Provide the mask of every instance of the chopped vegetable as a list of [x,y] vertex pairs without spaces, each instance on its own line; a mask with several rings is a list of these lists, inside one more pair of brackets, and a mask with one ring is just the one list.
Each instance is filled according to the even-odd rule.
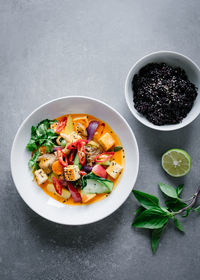
[[89,142],[92,138],[93,138],[94,134],[96,131],[98,127],[99,123],[98,121],[91,121],[88,126],[87,128],[88,136],[87,138]]
[[67,135],[73,132],[74,131],[73,126],[73,120],[71,115],[69,115],[67,119],[67,123],[63,131],[63,133],[67,134]]
[[82,191],[83,194],[96,194],[105,193],[109,193],[112,191],[109,188],[100,182],[97,181],[93,179],[88,179],[87,181],[87,185]]
[[[81,188],[82,189],[84,193],[98,193],[100,192],[99,191],[107,193],[111,192],[113,187],[113,182],[109,180],[99,177],[92,173],[91,173],[82,177],[82,181]],[[98,192],[95,192],[96,190],[95,182],[97,182],[104,186],[99,186],[98,184],[98,188],[97,190]],[[87,189],[84,188],[86,188],[88,183],[90,183]],[[93,180],[92,182],[88,180]],[[92,188],[91,190],[91,186],[93,186]]]
[[56,192],[60,195],[62,195],[62,186],[58,179],[54,177],[52,177],[54,187]]
[[83,176],[88,174],[84,171],[80,171],[80,175]]
[[59,161],[61,165],[65,167],[68,166],[68,162],[67,157],[63,151],[61,150],[63,149],[58,148],[57,151],[57,156]]
[[91,200],[97,195],[95,194],[85,194],[82,192],[81,191],[82,202],[85,203],[86,203]]
[[69,164],[72,165],[73,165],[73,161],[75,153],[75,150],[73,150],[70,152],[69,159]]
[[124,148],[121,146],[115,146],[114,148],[114,152],[116,152],[122,150]]
[[88,173],[92,171],[92,166],[86,164],[83,166],[83,170]]
[[65,127],[67,122],[67,117],[63,117],[58,123],[56,129],[56,133],[60,133]]
[[96,157],[95,157],[94,161],[99,163],[104,162],[105,162],[111,158],[114,154],[114,152],[105,152],[103,153],[102,153]]
[[102,165],[98,164],[96,165],[92,168],[92,172],[96,175],[100,177],[105,178],[107,177],[107,173],[105,169]]
[[73,164],[78,166],[80,170],[82,167],[79,160],[78,153],[77,153],[74,159],[74,160]]
[[79,142],[77,146],[77,151],[80,163],[82,166],[85,164],[86,160],[86,156],[85,147],[84,148],[85,143],[83,142]]
[[[64,198],[65,199],[69,199],[71,197],[71,193],[66,189],[64,187],[62,190],[62,195],[60,195],[56,192],[57,195]],[[55,193],[55,189],[53,183],[52,185],[51,183],[47,185],[47,190],[52,193]]]
[[75,203],[80,202],[82,202],[81,196],[77,189],[74,187],[72,182],[68,182],[68,188],[70,192]]
[[60,175],[63,173],[64,169],[63,165],[61,164],[59,160],[58,160],[54,162],[52,166],[52,170],[55,174]]

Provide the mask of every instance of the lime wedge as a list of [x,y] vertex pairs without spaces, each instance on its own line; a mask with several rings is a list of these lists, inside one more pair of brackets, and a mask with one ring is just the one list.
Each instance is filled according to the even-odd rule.
[[191,165],[191,159],[189,155],[186,151],[179,149],[171,149],[164,153],[162,157],[162,166],[165,171],[170,175],[174,177],[180,177],[185,175],[190,171]]

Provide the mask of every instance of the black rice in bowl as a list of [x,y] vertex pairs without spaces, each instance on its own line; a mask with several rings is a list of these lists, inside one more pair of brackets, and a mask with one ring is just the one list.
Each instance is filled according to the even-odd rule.
[[132,86],[134,93],[133,102],[134,100],[134,106],[137,111],[143,115],[152,123],[156,125],[175,124],[180,123],[187,115],[190,111],[196,98],[197,94],[197,89],[194,84],[189,81],[187,76],[184,70],[179,67],[173,67],[168,65],[164,63],[152,63],[147,65],[140,69],[139,73],[133,77]]

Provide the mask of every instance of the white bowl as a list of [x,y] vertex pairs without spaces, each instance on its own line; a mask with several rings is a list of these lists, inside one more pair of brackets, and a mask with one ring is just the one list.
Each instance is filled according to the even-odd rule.
[[[34,111],[27,117],[18,130],[13,143],[11,154],[11,169],[14,182],[20,195],[30,208],[43,217],[54,222],[67,225],[79,225],[93,223],[106,217],[119,208],[128,197],[135,183],[137,177],[139,164],[139,154],[136,139],[131,129],[126,121],[118,112],[108,105],[95,99],[79,96],[70,96],[53,100],[41,106]],[[26,145],[30,138],[31,126],[35,125],[45,118],[52,119],[67,113],[84,113],[92,115],[108,123],[120,138],[125,151],[125,168],[119,183],[110,195],[106,199],[90,205],[76,206],[71,206],[60,203],[47,195],[36,184],[33,180],[32,172],[28,167],[28,162],[31,153],[26,150]]]
[[[199,92],[200,84],[200,69],[192,60],[185,56],[181,54],[175,52],[167,51],[160,51],[158,52],[152,53],[143,57],[143,58],[136,62],[129,72],[126,79],[125,86],[125,96],[127,104],[129,108],[132,113],[137,119],[139,121],[143,124],[151,128],[162,131],[170,131],[182,128],[190,123],[199,115],[200,111],[200,96]],[[142,67],[150,63],[160,63],[163,62],[172,66],[176,66],[180,67],[184,69],[190,81],[195,84],[198,89],[198,94],[193,106],[191,110],[186,117],[182,121],[182,122],[178,124],[166,125],[158,126],[153,124],[149,121],[141,114],[134,108],[132,82],[134,75],[137,74]]]

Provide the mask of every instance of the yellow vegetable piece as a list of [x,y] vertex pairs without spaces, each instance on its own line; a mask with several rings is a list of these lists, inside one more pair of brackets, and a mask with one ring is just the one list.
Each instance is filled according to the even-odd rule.
[[67,134],[69,134],[73,132],[74,131],[73,124],[73,120],[71,115],[69,115],[67,119],[67,123],[65,127],[62,131],[62,133]]

